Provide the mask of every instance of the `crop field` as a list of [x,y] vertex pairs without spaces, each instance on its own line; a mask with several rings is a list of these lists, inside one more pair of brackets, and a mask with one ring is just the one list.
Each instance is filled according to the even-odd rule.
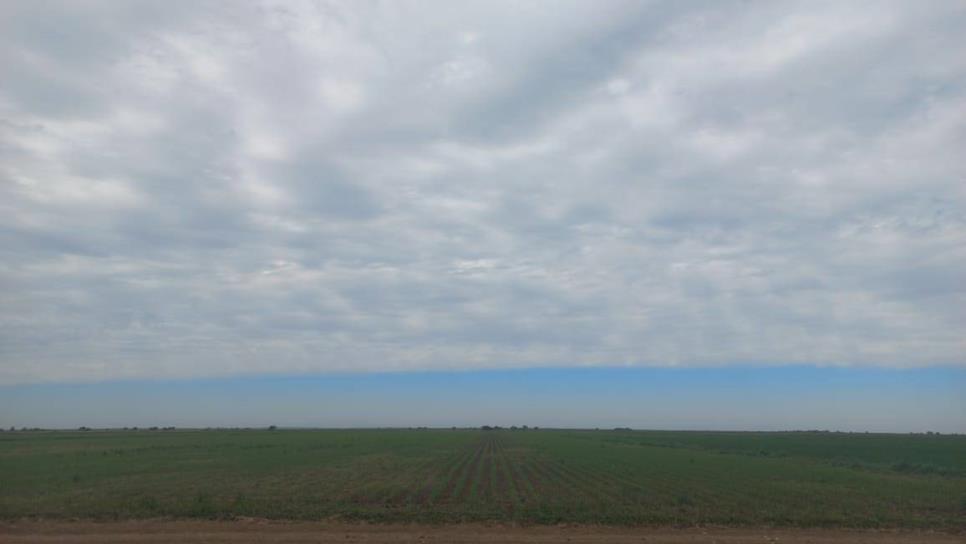
[[0,433],[0,519],[68,519],[243,518],[425,522],[507,521],[528,524],[698,525],[830,527],[891,527],[966,530],[966,436],[811,433],[716,433],[639,431],[507,430],[227,430],[143,431],[9,432]]

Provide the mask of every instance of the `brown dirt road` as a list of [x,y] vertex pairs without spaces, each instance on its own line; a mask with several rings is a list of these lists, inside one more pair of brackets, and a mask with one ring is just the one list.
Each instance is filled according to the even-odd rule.
[[939,544],[966,543],[966,536],[934,532],[797,529],[674,528],[626,528],[581,526],[521,527],[477,525],[473,524],[432,526],[418,525],[369,525],[363,524],[271,522],[253,520],[249,521],[140,521],[103,523],[89,522],[28,522],[0,523],[0,544],[51,543],[111,544],[174,543],[344,543],[497,543],[541,544],[546,543],[598,544],[609,543],[688,544],[708,543],[731,544],[840,544],[844,543],[891,544]]

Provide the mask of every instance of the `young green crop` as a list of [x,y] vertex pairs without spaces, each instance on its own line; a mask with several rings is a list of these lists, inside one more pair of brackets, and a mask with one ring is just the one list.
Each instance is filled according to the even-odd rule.
[[109,431],[4,433],[0,438],[0,518],[209,518],[243,516],[288,519],[348,518],[375,521],[443,522],[493,520],[535,523],[678,524],[770,525],[966,529],[966,437],[813,433],[709,433],[551,430],[529,431],[435,430]]

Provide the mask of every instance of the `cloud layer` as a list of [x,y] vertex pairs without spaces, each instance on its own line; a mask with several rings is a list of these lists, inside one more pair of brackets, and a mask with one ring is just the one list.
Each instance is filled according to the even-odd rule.
[[897,366],[966,365],[966,67],[966,6],[961,2],[572,2],[210,3],[7,2],[0,10],[0,383],[316,372],[588,365],[865,364]]

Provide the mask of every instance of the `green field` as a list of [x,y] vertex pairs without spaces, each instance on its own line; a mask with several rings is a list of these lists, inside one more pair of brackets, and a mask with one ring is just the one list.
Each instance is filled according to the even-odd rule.
[[966,436],[811,433],[718,433],[638,431],[320,430],[9,432],[0,434],[0,518],[101,519],[252,516],[269,518],[439,522],[497,520],[527,523],[694,524],[936,528],[966,530]]

